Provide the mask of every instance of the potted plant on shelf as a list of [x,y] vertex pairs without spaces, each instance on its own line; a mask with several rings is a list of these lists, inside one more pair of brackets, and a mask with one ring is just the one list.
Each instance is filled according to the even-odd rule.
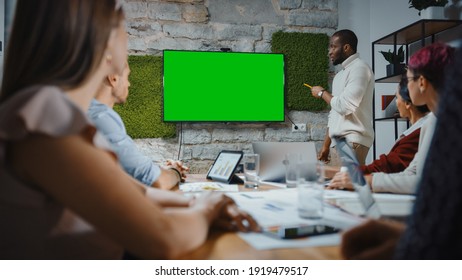
[[397,51],[396,53],[391,51],[392,50],[386,51],[380,51],[380,52],[383,56],[389,63],[386,67],[387,76],[392,76],[396,75],[401,74],[403,73],[405,68],[404,59],[404,50],[402,45]]
[[418,10],[419,11],[419,15],[424,19],[444,19],[444,7],[448,2],[448,0],[409,0],[409,8],[414,8]]

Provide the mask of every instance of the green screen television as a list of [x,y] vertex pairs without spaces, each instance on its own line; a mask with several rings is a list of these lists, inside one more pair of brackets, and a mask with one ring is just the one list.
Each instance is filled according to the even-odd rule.
[[191,51],[165,50],[163,54],[163,121],[168,122],[284,122],[284,54]]

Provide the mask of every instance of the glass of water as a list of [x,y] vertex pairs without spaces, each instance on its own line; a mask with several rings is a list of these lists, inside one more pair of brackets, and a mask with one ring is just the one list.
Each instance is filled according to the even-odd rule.
[[285,155],[285,159],[284,164],[286,169],[285,178],[287,188],[295,188],[297,185],[297,175],[298,165],[301,161],[301,154],[297,153],[289,153]]
[[298,164],[297,175],[298,203],[298,208],[299,216],[303,218],[314,219],[321,219],[323,215],[324,175],[324,167],[321,161],[311,161],[309,162],[301,162]]
[[244,183],[246,188],[256,188],[258,187],[259,177],[258,177],[260,165],[260,158],[259,154],[244,154],[243,160],[244,170],[245,181]]

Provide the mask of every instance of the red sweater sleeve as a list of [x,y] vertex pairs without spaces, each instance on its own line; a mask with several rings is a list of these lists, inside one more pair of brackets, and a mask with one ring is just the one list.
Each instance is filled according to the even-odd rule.
[[410,163],[414,157],[418,149],[420,132],[420,127],[410,134],[403,137],[398,141],[395,144],[387,155],[383,154],[377,159],[368,165],[364,165],[360,167],[364,174],[369,174],[374,172],[395,173],[403,171]]

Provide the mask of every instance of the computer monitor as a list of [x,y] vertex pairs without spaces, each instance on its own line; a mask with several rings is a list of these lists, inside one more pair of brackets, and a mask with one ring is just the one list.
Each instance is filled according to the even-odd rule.
[[284,122],[284,54],[259,53],[217,52],[193,51],[165,50],[163,54],[163,121],[168,122]]

